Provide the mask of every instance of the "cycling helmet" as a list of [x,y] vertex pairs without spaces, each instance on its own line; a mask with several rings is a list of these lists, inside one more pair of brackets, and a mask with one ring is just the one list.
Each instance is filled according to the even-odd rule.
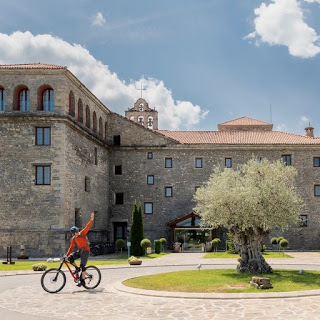
[[79,228],[75,226],[72,226],[70,229],[71,232],[73,233],[79,230]]

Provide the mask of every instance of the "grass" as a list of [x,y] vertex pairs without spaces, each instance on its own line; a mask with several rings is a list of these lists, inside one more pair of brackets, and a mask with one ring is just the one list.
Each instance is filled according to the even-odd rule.
[[[207,254],[202,258],[207,258],[211,259],[216,258],[231,258],[238,259],[240,255],[236,254],[232,254],[227,252],[211,252]],[[277,252],[263,252],[262,254],[264,258],[293,258],[293,257],[287,254],[285,254]]]
[[[60,266],[60,262],[47,263],[47,261],[23,260],[14,260],[16,263],[12,265],[8,264],[2,264],[2,261],[0,261],[0,271],[19,271],[19,270],[23,271],[27,270],[31,271],[33,265],[38,264],[45,264],[49,268],[55,268]],[[119,265],[128,264],[127,260],[129,256],[126,254],[114,255],[106,260],[97,260],[89,259],[87,265],[97,265],[95,266],[104,265]],[[141,257],[141,259],[152,259],[160,257],[170,253],[162,252],[164,253],[157,254],[153,253],[146,256]]]
[[[234,270],[224,269],[212,269],[210,270],[178,271],[134,278],[124,281],[123,284],[130,287],[139,288],[149,290],[177,292],[190,292],[213,293],[233,293],[282,292],[306,290],[320,289],[320,272],[316,271],[305,271],[303,275],[299,275],[298,270],[274,270],[273,274],[259,275],[270,278],[274,289],[262,290],[258,290],[248,285],[250,281],[253,275],[248,273],[238,273]],[[247,285],[245,288],[229,288],[229,285],[242,285]]]

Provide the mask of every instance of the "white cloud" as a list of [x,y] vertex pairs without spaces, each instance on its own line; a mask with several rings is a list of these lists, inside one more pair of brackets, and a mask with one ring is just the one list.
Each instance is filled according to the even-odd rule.
[[277,123],[276,126],[276,131],[278,131],[287,132],[288,130],[288,128],[286,124],[284,123]]
[[[271,0],[271,4],[267,5],[263,2],[260,7],[255,9],[256,18],[254,19],[255,31],[247,35],[244,39],[256,39],[258,44],[260,42],[265,42],[271,45],[283,45],[288,47],[290,55],[305,58],[310,58],[315,56],[320,53],[319,38],[315,30],[307,25],[304,21],[303,12],[297,0]],[[308,2],[313,2],[316,0],[308,0]]]
[[306,123],[310,122],[310,120],[305,116],[301,116],[300,118],[301,122]]
[[102,13],[100,12],[99,12],[93,17],[92,21],[92,25],[101,26],[105,24],[106,22],[105,18],[104,18]]
[[163,81],[152,78],[143,78],[136,80],[131,80],[129,84],[118,78],[117,74],[110,71],[108,66],[97,60],[91,55],[87,49],[78,44],[71,44],[61,39],[48,34],[38,35],[34,35],[29,32],[23,32],[17,31],[10,35],[0,33],[0,64],[13,63],[21,63],[40,62],[49,63],[67,66],[70,71],[76,76],[111,110],[124,115],[124,110],[133,107],[134,102],[141,96],[138,90],[142,84],[146,89],[143,93],[143,97],[147,100],[151,108],[156,108],[159,112],[159,129],[188,129],[197,124],[207,115],[208,111],[203,111],[199,105],[195,105],[188,101],[175,101],[170,90],[166,88]]
[[319,3],[320,5],[320,0],[303,0],[310,3]]

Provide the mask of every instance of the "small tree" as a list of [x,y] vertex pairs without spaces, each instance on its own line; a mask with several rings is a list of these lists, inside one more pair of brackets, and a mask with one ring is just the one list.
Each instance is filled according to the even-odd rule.
[[280,254],[281,248],[280,243],[282,239],[283,241],[284,237],[278,237],[277,240],[278,250]]
[[283,250],[283,256],[284,254],[284,249],[288,247],[289,243],[288,240],[287,240],[283,238],[280,242],[279,244],[280,246]]
[[132,213],[132,217],[131,236],[131,254],[137,256],[141,256],[144,254],[144,250],[141,246],[140,244],[143,239],[144,239],[143,230],[142,210],[140,201],[139,203],[135,202],[134,205]]
[[212,246],[214,250],[214,252],[217,252],[217,249],[220,243],[221,242],[219,238],[216,238],[212,240],[211,243]]
[[161,241],[159,240],[154,240],[154,249],[156,254],[160,254],[161,252]]
[[126,245],[125,240],[121,239],[117,239],[115,245],[118,250],[120,249],[121,251],[121,256],[122,254],[122,250],[125,246]]
[[162,250],[164,253],[164,248],[167,242],[168,241],[164,238],[162,238],[160,239]]
[[278,238],[277,237],[273,237],[272,239],[271,237],[270,243],[274,246],[276,246],[278,243]]
[[265,159],[259,161],[252,159],[234,169],[227,168],[222,170],[216,166],[206,185],[197,189],[194,198],[197,204],[195,210],[201,217],[203,227],[210,226],[214,228],[221,226],[226,227],[234,236],[235,247],[239,250],[240,258],[237,268],[238,272],[265,273],[271,273],[272,269],[261,254],[261,248],[265,238],[269,235],[270,231],[277,228],[286,229],[290,226],[298,225],[303,202],[296,192],[295,181],[297,170],[292,166],[284,166],[280,160],[272,163]]
[[143,239],[140,243],[141,247],[145,250],[145,255],[147,255],[147,248],[150,247],[151,247],[151,241],[148,239],[147,238]]

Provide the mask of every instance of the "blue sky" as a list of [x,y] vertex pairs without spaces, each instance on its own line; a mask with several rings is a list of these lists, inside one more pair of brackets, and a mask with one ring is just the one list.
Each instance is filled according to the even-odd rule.
[[245,116],[269,122],[271,118],[275,129],[304,135],[304,128],[310,121],[315,130],[316,136],[320,136],[320,0],[184,0],[140,1],[124,0],[106,1],[72,0],[51,2],[47,1],[0,0],[0,63],[46,62],[65,65],[112,110],[124,115],[124,110],[131,107],[140,94],[139,88],[142,84],[146,89],[142,96],[159,111],[160,129],[191,130],[217,130],[218,123]]

